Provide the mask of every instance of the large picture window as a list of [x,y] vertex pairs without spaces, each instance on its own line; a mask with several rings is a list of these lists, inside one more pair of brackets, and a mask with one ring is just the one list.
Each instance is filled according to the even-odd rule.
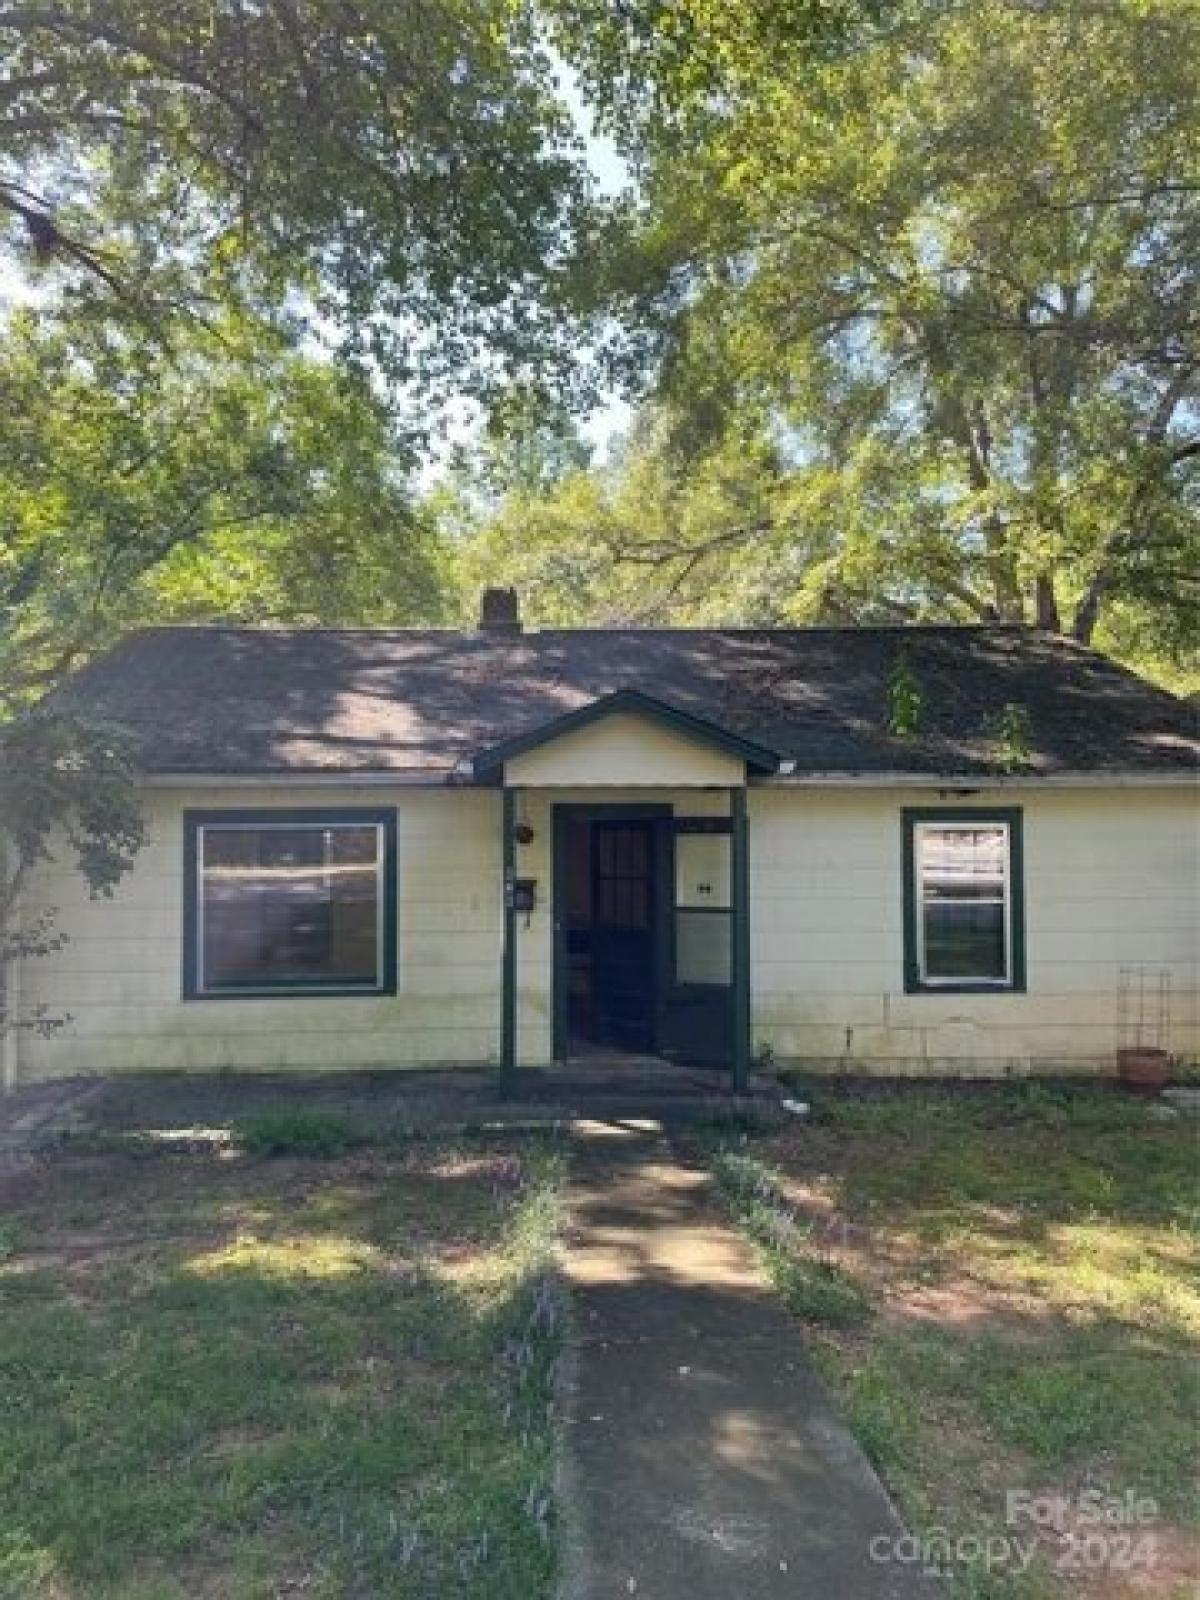
[[394,988],[394,818],[387,812],[262,812],[189,813],[187,819],[186,989],[190,997],[286,993],[384,993]]
[[1002,811],[905,811],[905,978],[908,991],[1017,990],[1025,988],[1021,828],[1020,811],[1010,809]]

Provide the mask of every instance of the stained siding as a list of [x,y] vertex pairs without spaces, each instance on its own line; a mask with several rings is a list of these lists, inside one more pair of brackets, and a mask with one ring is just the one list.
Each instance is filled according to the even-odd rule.
[[[20,1077],[159,1069],[393,1067],[496,1061],[499,1034],[500,894],[499,794],[495,791],[321,790],[153,791],[147,796],[149,838],[135,868],[110,901],[89,902],[68,862],[37,880],[36,901],[58,907],[70,942],[58,954],[25,964],[24,999],[72,1015],[70,1026],[51,1041],[20,1036]],[[937,805],[935,792],[779,790],[752,790],[750,819],[754,1046],[816,1067],[903,1073],[1111,1070],[1116,1047],[1118,969],[1135,963],[1168,970],[1172,986],[1172,1049],[1197,1053],[1197,835],[1195,797],[1181,790],[1002,791],[965,803],[1022,805],[1025,816],[1028,994],[904,995],[900,813],[905,805]],[[181,1001],[183,810],[190,806],[327,806],[339,803],[397,808],[399,993],[394,997]],[[729,800],[720,790],[583,786],[522,794],[518,814],[534,828],[534,842],[518,850],[517,871],[539,880],[539,909],[519,922],[520,1058],[545,1063],[551,1052],[551,810],[553,802],[664,801],[681,814],[724,814]]]
[[[36,887],[39,903],[61,908],[60,924],[71,936],[62,952],[25,964],[25,1000],[71,1016],[70,1025],[51,1040],[21,1037],[21,1077],[130,1070],[397,1067],[496,1059],[499,998],[500,896],[499,797],[495,791],[320,790],[150,791],[147,796],[148,841],[112,900],[90,902],[69,866],[42,874]],[[398,992],[395,996],[182,999],[183,811],[189,808],[338,805],[397,808]]]
[[947,803],[934,792],[808,791],[758,790],[751,795],[752,939],[755,1045],[769,1045],[777,1058],[857,1071],[966,1072],[1112,1070],[1117,1042],[1119,973],[1123,966],[1142,965],[1169,973],[1171,993],[1170,1047],[1187,1056],[1197,1052],[1197,816],[1194,796],[1185,790],[1005,790],[950,804],[1022,806],[1024,818],[1028,990],[1027,994],[905,995],[903,988],[902,808]]

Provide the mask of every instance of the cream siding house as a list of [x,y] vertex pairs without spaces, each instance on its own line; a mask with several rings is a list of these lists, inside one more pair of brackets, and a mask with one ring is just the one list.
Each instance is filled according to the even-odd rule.
[[[1081,648],[1016,628],[522,634],[511,617],[473,634],[160,629],[137,634],[79,675],[66,703],[128,726],[144,769],[145,847],[111,899],[92,901],[65,856],[38,875],[27,910],[55,908],[66,945],[8,975],[20,1002],[70,1019],[49,1038],[18,1030],[5,1042],[9,1083],[81,1073],[494,1065],[499,1072],[584,1058],[686,1060],[742,1079],[756,1056],[849,1072],[980,1075],[1111,1072],[1128,1029],[1151,1029],[1178,1056],[1197,1053],[1197,821],[1193,727],[1187,707]],[[890,732],[889,691],[898,659],[929,705],[916,735]],[[1015,751],[998,731],[1017,707],[1026,742]]]

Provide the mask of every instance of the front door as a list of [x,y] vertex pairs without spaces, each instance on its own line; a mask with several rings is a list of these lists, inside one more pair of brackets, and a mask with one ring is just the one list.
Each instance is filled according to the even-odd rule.
[[587,942],[590,959],[590,1002],[584,1028],[594,1043],[628,1051],[649,1052],[655,1048],[655,824],[644,820],[590,822],[590,925]]
[[555,807],[555,1055],[560,1060],[601,1053],[653,1053],[658,1047],[660,965],[667,897],[661,878],[664,861],[657,824],[670,810],[661,804],[566,806]]
[[687,1064],[728,1065],[731,1058],[733,1019],[731,824],[727,817],[673,817],[665,804],[635,808],[564,806],[555,809],[555,1041],[559,1060],[605,1052],[657,1053]]

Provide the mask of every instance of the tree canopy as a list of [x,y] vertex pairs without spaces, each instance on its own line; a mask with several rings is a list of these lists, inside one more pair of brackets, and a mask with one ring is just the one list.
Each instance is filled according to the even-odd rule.
[[[731,611],[758,590],[760,617],[1023,619],[1092,639],[1099,619],[1180,648],[1195,628],[1200,355],[1197,351],[1200,135],[1192,65],[1200,48],[1198,13],[1165,0],[1112,5],[1092,0],[947,0],[899,7],[828,32],[828,47],[803,58],[771,27],[792,9],[695,3],[681,11],[716,44],[710,54],[643,52],[635,72],[616,79],[607,107],[641,173],[640,193],[613,211],[582,281],[590,304],[619,327],[617,365],[675,417],[661,467],[695,492],[711,465],[750,436],[773,446],[771,506],[733,507],[690,537],[681,521],[665,543],[655,526],[628,559],[642,567],[641,594],[659,555],[660,593],[691,607],[681,569],[727,583]],[[613,31],[592,41],[581,27],[574,43],[598,82],[615,47]]]
[[22,291],[0,325],[0,399],[11,422],[0,441],[0,684],[11,700],[39,687],[133,620],[217,615],[252,620],[402,622],[439,616],[443,588],[429,522],[416,505],[412,478],[439,402],[485,391],[549,362],[563,325],[551,312],[555,279],[582,191],[582,171],[548,50],[522,0],[276,0],[254,7],[237,0],[86,0],[69,6],[0,4],[0,271]]
[[[4,5],[0,0],[0,246],[32,285],[0,342],[0,392],[14,424],[0,442],[0,654],[10,690],[33,688],[136,617],[359,622],[435,620],[459,612],[465,587],[515,579],[545,617],[763,622],[1008,617],[1101,639],[1133,657],[1185,653],[1194,634],[1200,413],[1196,332],[1200,131],[1191,71],[1200,41],[1197,13],[1166,0],[681,0],[265,0]],[[602,204],[589,191],[567,105],[555,90],[557,50],[577,74],[587,106],[632,165],[634,192]],[[583,358],[594,351],[641,409],[623,446],[597,462],[579,432]],[[433,408],[449,394],[486,400],[491,418],[431,495],[423,446]]]
[[27,699],[121,629],[145,620],[412,621],[436,617],[441,601],[436,549],[405,480],[405,440],[368,384],[354,374],[305,354],[256,325],[225,321],[218,343],[204,337],[167,355],[153,339],[138,345],[88,324],[46,326],[33,312],[12,317],[0,353],[0,407],[6,418],[0,463],[0,707]]
[[261,305],[302,305],[335,331],[341,346],[398,379],[450,374],[460,388],[529,361],[532,346],[555,327],[543,318],[550,267],[561,254],[580,176],[566,111],[553,91],[552,66],[529,7],[517,0],[223,0],[75,0],[69,5],[0,3],[0,241],[103,310],[160,322],[183,313],[202,318],[230,295]]

